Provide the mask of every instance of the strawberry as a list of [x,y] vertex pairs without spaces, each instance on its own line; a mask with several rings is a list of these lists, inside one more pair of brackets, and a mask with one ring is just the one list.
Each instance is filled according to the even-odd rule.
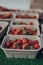
[[29,25],[33,25],[32,21],[31,23],[30,21]]
[[20,34],[21,35],[23,35],[22,31]]
[[15,30],[14,35],[18,35],[18,32],[16,31]]
[[10,47],[11,44],[8,40],[6,43],[5,41],[5,46],[8,47]]
[[33,35],[37,35],[37,32],[33,31]]
[[27,18],[30,19],[31,18],[28,14]]
[[5,19],[5,16],[3,15],[1,15],[1,19]]
[[34,40],[33,43],[36,44],[36,43],[39,44],[39,41],[38,40]]
[[21,22],[20,20],[20,24],[23,24],[22,20]]
[[30,49],[30,45],[29,47],[28,44],[23,44],[22,47],[22,49]]
[[34,19],[37,19],[37,16],[33,16]]
[[18,39],[17,42],[21,44],[23,44],[23,41],[20,39]]
[[4,14],[5,17],[8,17],[12,14],[6,13],[8,14]]
[[1,8],[1,11],[8,11],[8,9],[6,8]]
[[12,49],[21,49],[21,44],[17,42],[15,42],[12,47],[14,48]]
[[17,16],[15,17],[17,18],[21,18],[21,16],[19,15]]
[[14,46],[18,43],[16,42],[14,42],[12,46],[13,49],[16,49],[16,46]]
[[21,29],[17,29],[14,33],[16,35],[21,33]]
[[24,38],[23,38],[22,42],[23,40],[23,44],[27,44],[28,43],[28,39]]
[[20,30],[18,27],[17,32],[21,32],[21,28]]
[[27,28],[28,31],[33,31],[29,28]]
[[24,16],[20,15],[20,18],[24,18]]
[[11,14],[10,19],[13,17]]
[[16,31],[13,27],[11,30],[12,35],[13,33],[14,35],[15,30]]
[[34,43],[33,42],[32,40],[29,40],[29,44],[30,46]]
[[36,43],[34,46],[34,49],[39,49],[40,48],[39,44]]
[[33,35],[34,31],[31,30],[29,31],[30,35]]
[[0,14],[0,19],[2,19],[2,16]]

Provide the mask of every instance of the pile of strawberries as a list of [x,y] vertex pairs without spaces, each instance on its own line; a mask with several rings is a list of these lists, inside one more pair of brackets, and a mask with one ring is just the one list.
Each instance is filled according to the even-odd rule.
[[29,50],[35,49],[35,50],[40,48],[39,41],[37,40],[32,40],[30,39],[24,38],[22,39],[16,39],[8,41],[6,41],[4,46],[6,47],[4,48],[16,49],[31,49]]
[[5,13],[7,14],[0,14],[0,19],[12,19],[13,15],[9,13]]
[[12,27],[9,33],[9,34],[16,35],[36,35],[37,33],[37,29],[35,28],[31,28],[33,29],[25,27],[19,28],[14,28]]
[[21,21],[20,22],[14,23],[12,24],[17,25],[34,25],[33,22],[25,23]]
[[27,15],[16,15],[16,18],[28,19],[37,19],[37,16],[33,16]]

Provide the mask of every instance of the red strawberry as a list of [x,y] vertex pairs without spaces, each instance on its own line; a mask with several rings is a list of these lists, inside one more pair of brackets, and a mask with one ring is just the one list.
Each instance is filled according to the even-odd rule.
[[2,14],[0,14],[1,20],[3,18],[4,20],[5,16]]
[[2,16],[0,14],[0,19],[2,19]]
[[15,42],[12,47],[14,48],[12,49],[21,49],[21,44],[17,42]]
[[21,32],[21,29],[17,29],[17,32]]
[[39,44],[36,43],[34,46],[34,49],[39,49],[40,48]]
[[20,34],[21,35],[23,35],[22,31]]
[[8,14],[4,14],[5,17],[8,17],[12,14],[6,13]]
[[32,45],[33,43],[33,41],[31,40],[29,40],[29,45]]
[[21,29],[17,29],[14,33],[16,35],[21,33]]
[[33,25],[33,23],[31,22],[28,24]]
[[20,20],[20,24],[23,24],[22,20],[21,22]]
[[12,46],[13,49],[16,49],[16,46],[15,46],[17,42],[14,42]]
[[21,16],[19,15],[17,16],[15,17],[17,18],[21,18]]
[[28,31],[33,31],[29,28],[27,28]]
[[39,41],[38,40],[34,40],[33,43],[36,44],[36,43],[39,44]]
[[13,27],[11,30],[12,35],[13,33],[14,35],[15,30]]
[[13,17],[11,14],[10,19]]
[[30,49],[30,45],[29,47],[28,44],[23,44],[22,47],[22,49]]
[[23,44],[23,42],[20,38],[19,40],[18,38],[17,43]]
[[18,35],[18,32],[16,31],[15,30],[14,35]]
[[23,44],[27,44],[28,43],[28,39],[24,38],[23,38],[22,42],[23,40]]
[[5,41],[5,46],[8,47],[10,47],[11,44],[8,40],[6,43]]
[[6,8],[1,8],[1,11],[8,11],[8,9]]
[[29,19],[32,18],[28,15],[29,16],[25,16]]
[[20,14],[20,18],[23,18],[22,14],[21,16]]
[[37,19],[37,16],[33,16],[34,19]]
[[24,29],[27,30],[27,27],[24,26]]
[[34,31],[31,30],[29,31],[30,35],[33,35]]

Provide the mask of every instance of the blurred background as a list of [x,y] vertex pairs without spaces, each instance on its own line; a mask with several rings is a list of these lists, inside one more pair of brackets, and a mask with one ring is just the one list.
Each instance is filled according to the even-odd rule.
[[42,9],[43,9],[43,0],[33,0],[33,2],[31,8]]

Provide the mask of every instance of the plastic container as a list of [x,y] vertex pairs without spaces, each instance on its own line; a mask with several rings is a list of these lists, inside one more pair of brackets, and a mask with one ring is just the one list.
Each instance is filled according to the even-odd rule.
[[[38,13],[34,13],[30,12],[32,13],[25,12],[22,12],[18,13],[15,17],[16,19],[16,16],[20,15],[24,16],[23,15],[25,16],[26,15],[33,17],[34,16],[38,17],[36,19],[39,19],[39,14]],[[30,19],[34,19],[35,18],[28,18]],[[23,17],[22,19],[24,19]],[[26,17],[25,19],[27,19]]]
[[0,21],[0,25],[2,28],[2,30],[0,32],[0,38],[4,36],[3,35],[5,34],[6,29],[8,25],[8,23],[6,22]]
[[33,36],[39,36],[40,34],[39,28],[34,26],[26,25],[13,25],[9,26],[7,33],[8,36],[10,31],[12,28],[16,28],[15,29],[24,27],[28,28],[32,28],[32,27],[37,29],[37,34]]
[[[13,18],[11,22],[11,26],[12,24],[15,25],[14,23],[19,23],[22,22],[28,24],[26,25],[31,25],[28,23],[32,22],[34,24],[32,25],[39,26],[39,21],[34,19],[17,19]],[[21,25],[20,23],[19,25]],[[16,24],[16,25],[17,25],[18,24]],[[23,25],[24,25],[24,24],[23,23]]]
[[[22,36],[16,35],[8,35],[6,36],[5,36],[3,40],[1,45],[1,49],[3,49],[3,51],[4,51],[6,56],[9,58],[15,57],[16,58],[28,58],[26,57],[31,58],[35,58],[38,52],[41,48],[41,45],[40,38],[36,36],[24,36],[20,35]],[[3,48],[5,42],[11,40],[13,40],[15,38],[19,39],[26,38],[34,40],[38,40],[39,42],[40,48],[36,50],[28,50],[16,49],[11,49]]]
[[[11,20],[10,18],[3,18],[1,19],[0,17],[0,20],[5,21],[3,20],[7,21],[11,21],[13,17],[13,13],[11,12],[0,12],[1,16],[3,14],[11,14],[12,16]],[[15,15],[15,14],[14,13],[14,15]]]
[[39,13],[37,14],[42,13],[42,9],[31,9],[29,10],[23,10],[19,12],[23,12],[34,13]]
[[[30,10],[15,10],[15,11],[13,11],[13,13],[19,14],[18,13],[25,12],[25,13],[37,13],[37,14],[43,13],[43,10],[42,9],[30,9]],[[11,12],[12,12],[12,11]]]

